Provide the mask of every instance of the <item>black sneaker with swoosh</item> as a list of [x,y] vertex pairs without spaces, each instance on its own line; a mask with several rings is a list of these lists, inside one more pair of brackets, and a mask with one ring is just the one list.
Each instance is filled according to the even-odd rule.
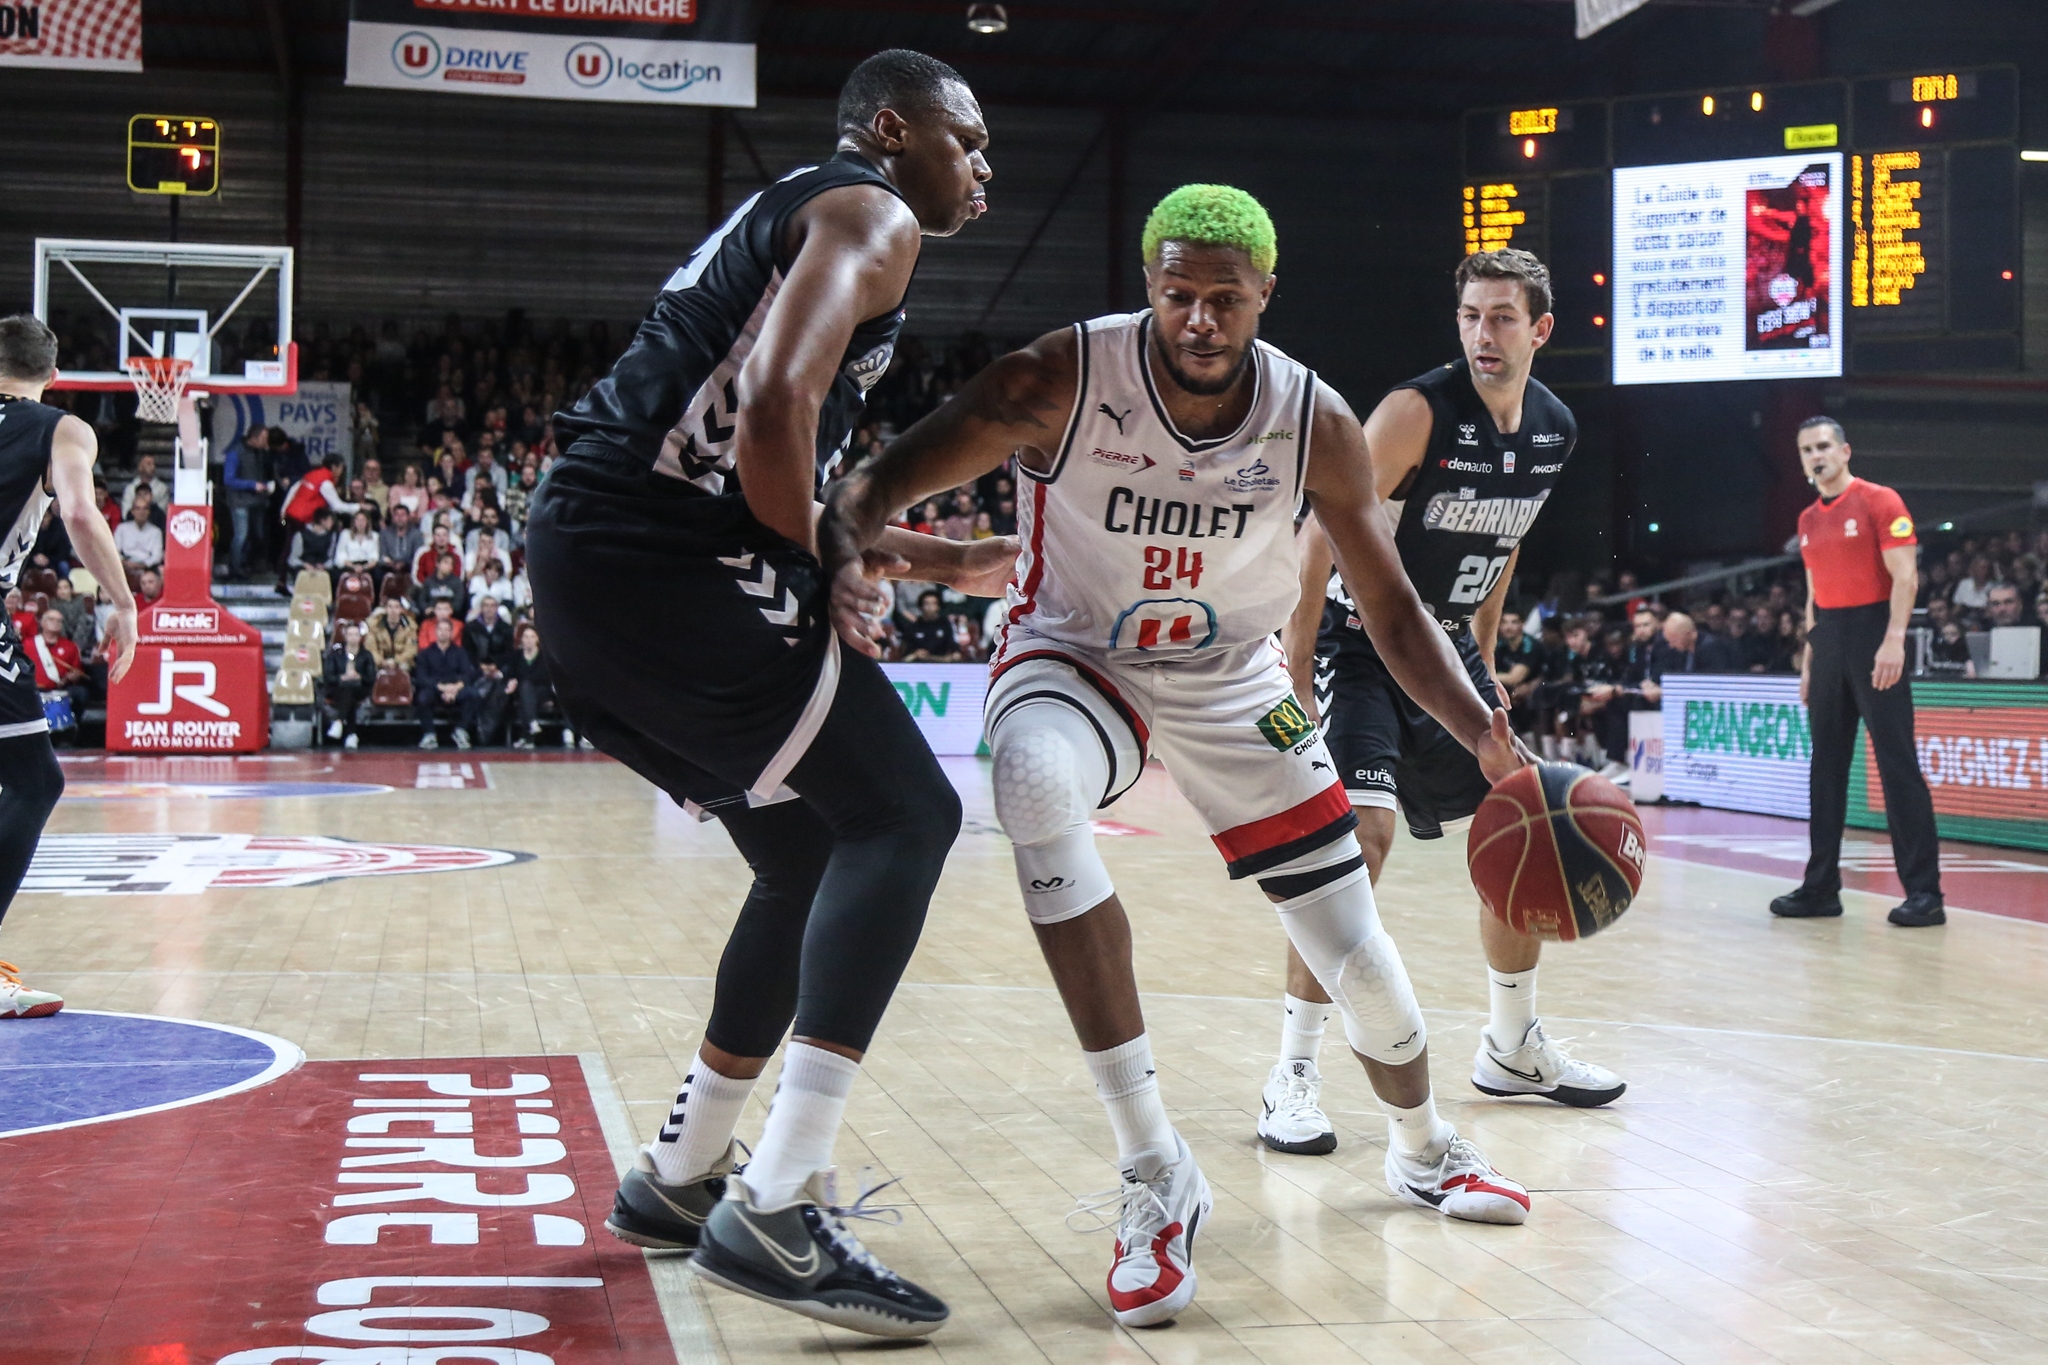
[[727,1180],[736,1170],[735,1147],[729,1145],[726,1155],[698,1180],[674,1184],[662,1181],[648,1151],[643,1148],[636,1155],[634,1167],[623,1177],[605,1227],[620,1239],[634,1245],[656,1250],[694,1250],[707,1218],[725,1194]]
[[867,1216],[859,1200],[850,1210],[834,1207],[827,1172],[814,1176],[792,1203],[772,1210],[758,1207],[742,1176],[730,1177],[725,1195],[707,1221],[690,1264],[694,1272],[711,1283],[804,1316],[861,1333],[889,1337],[921,1337],[936,1331],[951,1314],[945,1302],[885,1267],[846,1226],[846,1217]]

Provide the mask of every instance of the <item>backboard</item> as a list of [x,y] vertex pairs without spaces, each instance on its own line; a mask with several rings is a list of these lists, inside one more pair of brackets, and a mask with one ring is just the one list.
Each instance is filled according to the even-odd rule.
[[38,238],[35,243],[33,312],[57,331],[64,357],[54,389],[127,390],[134,384],[125,362],[135,356],[170,356],[190,361],[192,393],[290,393],[297,389],[297,349],[292,337],[293,251],[288,247],[191,243]]

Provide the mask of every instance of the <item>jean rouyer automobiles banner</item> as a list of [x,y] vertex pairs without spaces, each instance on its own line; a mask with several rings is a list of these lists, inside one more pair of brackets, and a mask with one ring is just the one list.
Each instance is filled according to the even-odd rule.
[[755,36],[758,16],[753,0],[351,0],[346,81],[350,85],[541,98],[753,107],[755,103]]

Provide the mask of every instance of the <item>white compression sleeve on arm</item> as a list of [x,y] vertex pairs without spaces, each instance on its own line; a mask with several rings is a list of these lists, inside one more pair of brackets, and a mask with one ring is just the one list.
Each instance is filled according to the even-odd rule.
[[1393,1066],[1415,1059],[1426,1044],[1426,1028],[1398,949],[1379,921],[1367,869],[1354,834],[1346,834],[1339,840],[1260,874],[1260,886],[1270,894],[1285,897],[1275,905],[1292,944],[1340,1009],[1349,1045],[1362,1055]]
[[1002,714],[991,735],[994,799],[997,818],[1013,844],[1017,874],[1027,913],[1035,924],[1052,924],[1079,916],[1113,895],[1113,885],[1097,851],[1090,820],[1109,781],[1109,760],[1091,721],[1073,706],[1051,698],[1020,703]]

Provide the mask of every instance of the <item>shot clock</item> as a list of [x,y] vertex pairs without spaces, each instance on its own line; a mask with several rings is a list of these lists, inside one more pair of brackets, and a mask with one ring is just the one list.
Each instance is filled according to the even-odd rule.
[[218,193],[220,128],[217,120],[200,116],[139,114],[129,120],[127,147],[127,184],[137,193],[184,196],[208,196]]

